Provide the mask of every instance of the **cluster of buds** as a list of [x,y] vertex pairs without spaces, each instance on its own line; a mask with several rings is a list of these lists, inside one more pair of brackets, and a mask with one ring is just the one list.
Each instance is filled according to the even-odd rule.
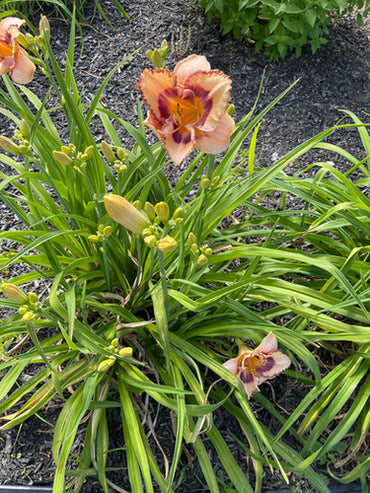
[[206,175],[202,175],[200,181],[200,185],[204,190],[209,189],[209,190],[213,190],[216,188],[220,181],[220,176],[217,175],[212,178],[212,180],[209,179]]
[[13,248],[7,251],[2,252],[2,254],[5,258],[10,259],[17,255],[17,251]]
[[[39,35],[35,36],[29,33],[23,34],[22,32],[17,38],[17,42],[25,48],[32,51],[37,55],[40,49],[45,56],[47,54],[46,43],[50,41],[50,25],[49,21],[45,15],[42,15],[39,22]],[[32,58],[33,61],[37,63],[37,59]]]
[[114,167],[118,173],[125,173],[127,170],[127,164],[129,160],[129,156],[126,150],[120,147],[115,147],[113,148],[110,144],[103,140],[101,143],[101,150],[103,154],[109,163],[113,164]]
[[204,266],[208,264],[208,259],[212,254],[213,253],[211,248],[206,244],[199,247],[198,244],[196,237],[194,233],[190,232],[188,236],[188,241],[190,248],[191,251],[197,259],[196,262],[199,266]]
[[[124,347],[120,348],[118,347],[119,343],[119,338],[114,338],[108,348],[109,351],[116,354],[119,357],[124,358],[128,358],[132,357],[133,351],[132,347]],[[100,362],[97,368],[97,372],[105,372],[116,363],[116,356],[112,356]]]
[[167,40],[163,40],[160,48],[156,48],[153,50],[147,50],[146,54],[149,59],[152,63],[154,68],[164,68],[166,65],[166,59],[168,52],[168,44]]
[[110,226],[105,226],[102,224],[100,224],[96,233],[97,234],[89,235],[88,239],[92,242],[95,243],[102,242],[110,236],[112,232],[112,227]]
[[[31,143],[28,139],[30,135],[30,127],[28,123],[23,119],[20,122],[19,129],[16,129],[13,134],[13,140],[5,136],[0,136],[0,146],[6,151],[14,155],[23,155],[27,153],[31,147]],[[14,140],[19,141],[19,145],[15,143]]]
[[2,283],[2,290],[5,297],[21,305],[18,310],[22,317],[22,321],[26,322],[30,322],[38,318],[40,316],[36,313],[41,306],[37,294],[33,292],[27,294],[15,285],[11,283]]
[[94,151],[94,146],[88,146],[83,152],[77,151],[76,146],[71,143],[67,146],[62,146],[60,151],[53,151],[53,155],[55,160],[59,163],[66,166],[73,166],[77,169],[83,169],[87,166],[87,161],[93,157]]
[[120,195],[109,194],[104,197],[104,201],[106,209],[111,218],[123,226],[128,230],[134,233],[142,235],[147,246],[151,248],[156,248],[165,253],[171,252],[177,248],[177,241],[169,235],[165,235],[164,237],[160,237],[162,233],[159,227],[161,223],[166,227],[168,226],[173,227],[182,222],[183,211],[179,207],[171,218],[169,207],[166,202],[160,202],[154,205],[147,201],[144,206],[145,214],[141,209],[140,201],[136,201],[132,204]]

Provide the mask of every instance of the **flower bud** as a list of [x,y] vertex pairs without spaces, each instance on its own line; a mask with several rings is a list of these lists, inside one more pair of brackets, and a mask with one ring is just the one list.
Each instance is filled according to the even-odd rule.
[[63,165],[68,166],[72,165],[75,163],[74,162],[65,152],[59,151],[53,151],[53,156],[56,161]]
[[101,143],[101,149],[103,154],[110,163],[113,164],[116,158],[111,145],[105,141],[103,140]]
[[194,233],[190,232],[188,236],[188,241],[189,245],[193,245],[193,244],[197,245],[197,239]]
[[184,214],[184,211],[182,207],[178,207],[174,212],[172,217],[173,217],[174,220],[181,218],[183,218]]
[[212,178],[211,185],[210,185],[212,189],[216,188],[220,181],[220,177],[221,176],[217,175]]
[[15,144],[12,140],[7,137],[3,136],[0,136],[0,146],[6,151],[12,154],[17,155],[21,154],[21,151],[18,145]]
[[124,161],[124,162],[128,160],[128,154],[126,150],[122,148],[117,148],[116,152],[117,156],[120,161]]
[[158,218],[164,223],[167,223],[169,219],[170,213],[168,204],[165,202],[158,202],[154,207],[156,213]]
[[144,236],[144,241],[147,246],[151,248],[153,248],[156,244],[157,239],[155,235],[150,235],[145,237]]
[[114,365],[115,361],[115,358],[111,357],[113,358],[106,359],[99,363],[97,370],[99,372],[103,372],[107,371],[110,367]]
[[111,342],[111,346],[114,348],[117,348],[119,343],[119,339],[118,338],[114,338]]
[[205,176],[203,176],[201,177],[200,186],[204,189],[205,189],[209,188],[210,184],[210,179]]
[[158,249],[162,252],[167,253],[174,251],[177,247],[178,245],[177,241],[173,238],[168,235],[158,241],[157,245]]
[[210,247],[206,247],[208,248],[205,248],[204,253],[205,255],[210,256],[214,253],[213,252],[211,248]]
[[38,303],[38,296],[35,292],[31,292],[28,294],[28,298],[29,302],[33,304]]
[[149,219],[149,220],[153,221],[155,218],[156,213],[155,210],[154,206],[149,202],[146,202],[144,208],[147,215]]
[[141,204],[140,200],[135,200],[132,204],[137,210],[141,211]]
[[41,36],[45,39],[50,40],[50,24],[46,16],[44,15],[42,15],[40,19],[39,26],[39,31]]
[[130,347],[124,347],[119,350],[118,354],[123,357],[131,357],[133,353],[133,349]]
[[206,255],[202,254],[200,255],[199,256],[197,260],[197,264],[201,266],[204,266],[208,264],[208,259]]
[[2,286],[2,290],[5,297],[20,304],[24,304],[28,302],[28,296],[19,288],[15,285],[10,283],[3,283]]
[[31,311],[27,311],[23,314],[22,319],[22,321],[26,322],[30,322],[34,320],[35,316],[35,314]]
[[111,226],[107,226],[103,229],[102,233],[105,238],[108,238],[112,233],[112,228]]
[[19,307],[18,312],[20,315],[24,315],[28,310],[28,306],[27,305],[23,305]]
[[19,126],[20,131],[23,137],[26,138],[30,135],[30,127],[28,123],[23,119],[22,119]]
[[123,226],[130,231],[138,234],[142,233],[144,229],[148,227],[149,223],[143,213],[139,211],[129,202],[125,198],[118,195],[108,194],[104,196],[104,201],[106,209],[111,218]]
[[227,113],[229,116],[233,116],[233,115],[235,111],[235,107],[232,103],[227,109]]
[[84,155],[85,160],[88,160],[92,158],[94,154],[94,146],[88,146],[85,150],[83,155]]
[[100,241],[99,236],[94,234],[88,236],[88,240],[92,242],[92,243],[96,243]]

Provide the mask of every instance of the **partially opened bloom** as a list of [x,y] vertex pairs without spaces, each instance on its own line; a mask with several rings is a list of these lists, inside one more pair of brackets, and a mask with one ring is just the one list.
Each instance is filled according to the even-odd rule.
[[285,370],[290,366],[291,362],[289,357],[281,351],[277,349],[277,339],[271,331],[262,341],[260,345],[253,350],[245,346],[241,346],[238,357],[229,360],[222,365],[239,377],[243,384],[249,399],[254,393],[260,389],[257,387],[265,381],[273,378]]
[[21,19],[13,17],[6,17],[0,23],[0,76],[11,71],[11,77],[15,83],[26,84],[32,80],[35,69],[35,65],[28,57],[26,53],[16,40],[20,33],[20,26],[26,22]]
[[145,102],[149,107],[148,116],[144,123],[155,132],[162,142],[169,156],[178,165],[196,146],[201,151],[214,154],[223,151],[228,147],[230,136],[234,130],[235,126],[233,119],[226,113],[230,101],[231,79],[219,71],[210,69],[210,64],[204,56],[192,55],[177,64],[173,72],[166,69],[144,70],[137,87],[140,91]]

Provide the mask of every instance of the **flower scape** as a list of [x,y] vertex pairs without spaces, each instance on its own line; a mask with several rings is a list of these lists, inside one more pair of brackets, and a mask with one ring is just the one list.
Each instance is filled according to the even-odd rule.
[[[74,76],[74,21],[63,71],[50,46],[50,25],[46,17],[41,18],[38,36],[20,33],[26,21],[9,16],[0,22],[0,111],[17,125],[12,137],[0,136],[1,160],[11,169],[9,176],[1,171],[0,200],[19,220],[20,228],[0,231],[1,307],[7,313],[0,327],[0,433],[18,426],[57,399],[61,410],[53,426],[54,493],[80,492],[88,475],[96,478],[102,491],[164,492],[188,491],[185,462],[191,458],[203,491],[261,492],[267,471],[275,470],[288,485],[295,473],[320,493],[330,493],[328,479],[314,468],[325,460],[331,477],[349,484],[355,478],[366,484],[369,462],[367,451],[369,367],[368,259],[369,201],[362,191],[370,176],[367,161],[331,144],[328,137],[341,126],[331,128],[307,140],[266,168],[259,167],[255,154],[257,135],[263,117],[292,87],[288,88],[260,113],[249,112],[236,125],[230,114],[231,78],[210,66],[205,56],[193,54],[178,62],[172,72],[166,67],[167,41],[147,53],[155,68],[145,68],[136,86],[149,113],[145,121],[140,107],[138,129],[99,103],[104,90],[126,59],[113,68],[95,94],[86,99]],[[283,169],[318,147],[349,159],[350,169],[365,175],[353,181],[327,162],[315,163],[318,177],[287,175]],[[31,89],[36,65],[52,87],[43,103]],[[365,149],[370,149],[370,138],[361,119],[347,110],[348,125],[359,134]],[[330,470],[339,448],[345,452],[338,464],[354,461],[353,470],[340,478]],[[285,410],[293,384],[298,386],[303,396],[296,408]],[[99,118],[108,139],[97,141],[91,126],[93,117]],[[184,167],[175,184],[168,179],[168,160]],[[262,204],[270,194],[280,194],[282,204],[272,212]],[[62,139],[52,117],[62,113],[69,134]],[[162,447],[157,425],[162,419],[171,442]],[[287,195],[303,204],[300,210],[286,208]],[[148,143],[145,126],[154,131],[160,142]],[[129,150],[119,130],[127,131],[134,144]],[[319,351],[328,352],[331,365],[322,364]],[[110,467],[110,455],[118,454],[118,468]],[[51,91],[59,103],[47,106]],[[254,350],[239,341],[258,344]],[[73,446],[83,436],[82,448]],[[239,355],[231,357],[238,342]],[[31,364],[31,373],[21,376]],[[236,448],[243,453],[234,458]]]

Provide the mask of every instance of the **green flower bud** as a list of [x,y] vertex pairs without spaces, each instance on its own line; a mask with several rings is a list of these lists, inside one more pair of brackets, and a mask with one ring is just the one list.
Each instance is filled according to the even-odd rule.
[[137,210],[141,211],[141,204],[140,200],[135,200],[132,204]]
[[115,362],[115,358],[111,357],[111,358],[104,360],[103,361],[99,363],[97,370],[99,372],[104,372],[108,370],[109,368],[113,366]]
[[153,221],[155,218],[156,213],[155,210],[154,206],[150,202],[146,202],[144,206],[145,211],[149,219],[149,220]]
[[221,176],[217,175],[212,178],[211,185],[210,185],[212,189],[216,188],[220,181],[220,177]]
[[194,233],[190,232],[188,236],[188,243],[191,245],[195,244],[196,246],[197,244],[197,239]]
[[168,235],[163,238],[157,242],[157,247],[161,252],[168,253],[173,251],[177,248],[178,244],[176,240],[170,236]]
[[5,297],[20,304],[24,304],[28,302],[28,296],[19,288],[15,285],[11,283],[3,283],[2,286],[2,290]]
[[151,235],[144,237],[144,241],[147,246],[151,248],[153,248],[156,244],[157,240],[156,236],[152,235]]
[[85,150],[83,156],[84,156],[84,160],[88,160],[92,158],[94,154],[94,146],[88,146]]
[[116,152],[117,156],[120,161],[127,161],[129,156],[126,150],[122,148],[117,148]]
[[119,343],[119,339],[118,338],[114,338],[111,342],[111,346],[114,348],[117,348]]
[[194,243],[190,245],[191,251],[194,253],[198,253],[199,251],[197,244]]
[[21,151],[18,145],[13,142],[12,140],[7,137],[3,136],[0,136],[0,146],[6,151],[12,154],[16,155],[20,155]]
[[197,264],[201,266],[204,266],[208,264],[208,259],[206,255],[202,254],[198,257],[197,262]]
[[205,255],[210,256],[214,253],[213,252],[211,248],[210,247],[206,247],[208,248],[205,248],[204,253]]
[[227,109],[227,114],[231,116],[233,116],[233,115],[235,111],[235,107],[232,103]]
[[39,31],[42,38],[45,39],[50,40],[50,24],[46,16],[44,15],[42,15],[40,19],[39,26]]
[[31,311],[27,311],[23,314],[22,319],[22,321],[26,322],[30,322],[34,320],[35,316],[35,314]]
[[209,188],[210,184],[210,179],[205,176],[203,176],[201,177],[200,186],[204,189],[205,189]]
[[39,299],[38,300],[38,295],[36,293],[32,292],[31,291],[28,295],[28,298],[29,302],[33,304],[38,303]]
[[178,207],[174,212],[172,217],[173,217],[174,221],[175,220],[179,218],[183,218],[184,214],[184,211],[182,207]]
[[104,237],[107,238],[112,234],[112,226],[106,226],[105,228],[104,226],[103,233]]
[[27,138],[30,134],[30,127],[27,122],[23,119],[22,119],[19,126],[20,130],[21,133],[24,138]]
[[61,152],[62,152],[68,155],[69,156],[71,156],[72,155],[70,146],[66,146],[65,145],[61,146]]
[[21,306],[18,310],[18,312],[20,315],[24,315],[28,310],[28,306],[26,305]]
[[88,236],[88,240],[92,242],[92,243],[96,243],[100,241],[99,236],[94,234]]
[[164,223],[167,223],[169,219],[170,215],[169,207],[167,203],[162,201],[162,202],[157,203],[154,207],[156,213],[158,218]]
[[105,141],[103,140],[101,143],[101,149],[103,154],[110,163],[113,164],[116,158],[113,150],[111,145]]
[[133,349],[130,347],[124,347],[119,350],[118,354],[123,357],[127,357],[127,358],[131,357],[133,353]]
[[57,151],[53,151],[53,156],[56,161],[63,165],[68,166],[69,166],[74,164],[74,162],[65,152]]

